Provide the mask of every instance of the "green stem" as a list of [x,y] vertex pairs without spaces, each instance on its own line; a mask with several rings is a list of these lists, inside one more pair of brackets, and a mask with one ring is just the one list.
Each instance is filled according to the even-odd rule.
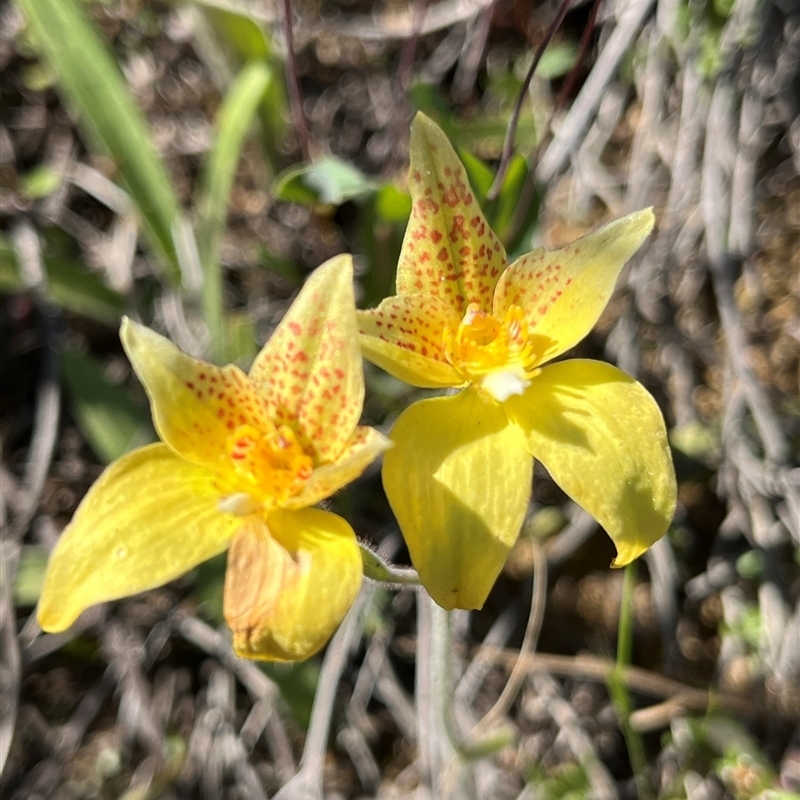
[[625,670],[631,663],[633,644],[634,620],[634,608],[633,604],[636,581],[636,561],[625,566],[621,603],[618,635],[616,667],[609,676],[607,682],[609,691],[626,743],[633,772],[639,800],[649,800],[654,797],[649,778],[646,752],[642,738],[638,732],[629,725],[633,704],[624,679]]
[[636,580],[636,561],[626,565],[624,572],[618,632],[617,654],[616,663],[618,668],[623,669],[631,664],[632,656],[634,620],[634,612],[633,603]]

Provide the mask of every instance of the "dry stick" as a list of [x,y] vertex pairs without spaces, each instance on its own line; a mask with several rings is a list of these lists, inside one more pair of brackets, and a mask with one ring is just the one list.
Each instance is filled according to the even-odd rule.
[[513,668],[500,696],[492,707],[473,729],[472,736],[479,736],[487,730],[498,724],[508,711],[516,698],[529,672],[524,659],[535,652],[543,621],[547,594],[547,561],[543,548],[535,539],[531,537],[534,563],[534,573],[531,608],[520,651],[520,656]]
[[43,300],[46,280],[39,239],[31,224],[26,221],[15,226],[12,236],[16,256],[27,284],[37,294],[45,336],[45,348],[43,372],[37,391],[34,424],[23,481],[24,489],[12,524],[4,528],[0,555],[2,559],[0,595],[0,643],[3,649],[0,706],[2,721],[0,725],[0,773],[2,773],[9,751],[17,718],[21,672],[21,656],[11,592],[19,560],[21,540],[36,511],[52,460],[58,431],[60,407],[59,365],[55,347],[56,327],[54,313]]
[[0,775],[1,777],[10,748],[15,727],[19,703],[19,693],[21,681],[21,666],[20,651],[16,631],[16,618],[11,590],[19,552],[19,544],[3,542],[0,545],[0,664],[2,668],[0,672]]
[[[404,139],[407,132],[407,92],[410,81],[416,47],[425,20],[429,0],[421,0],[415,5],[412,29],[402,48],[398,66],[397,79],[395,89],[395,104],[396,112],[393,116],[391,128],[391,138],[393,142],[397,143]],[[394,168],[394,158],[387,158],[383,170],[390,170]],[[397,153],[397,146],[393,151]]]
[[339,683],[349,652],[361,628],[361,613],[374,594],[374,587],[365,585],[339,628],[328,645],[314,699],[310,721],[299,771],[275,796],[273,800],[320,800],[323,796],[322,777],[331,720]]
[[535,71],[546,49],[562,22],[571,4],[571,0],[562,0],[557,13],[535,53],[533,60],[524,80],[508,124],[500,162],[495,179],[487,194],[489,200],[495,199],[499,192],[509,165],[514,146],[514,141],[523,103],[527,95]]
[[303,100],[297,74],[294,43],[291,4],[291,0],[283,0],[282,30],[287,49],[286,58],[286,78],[289,91],[292,115],[304,161],[310,160],[309,133],[303,109]]
[[411,74],[416,47],[421,33],[427,11],[429,0],[420,0],[415,6],[413,26],[410,36],[403,45],[399,62],[397,80],[398,92],[404,100]]
[[[704,713],[710,708],[721,707],[732,713],[759,719],[777,712],[760,703],[725,692],[720,693],[689,687],[677,681],[638,667],[628,667],[620,671],[620,679],[630,690],[655,697],[669,698],[680,697],[686,710]],[[618,666],[612,660],[590,655],[569,656],[537,653],[521,658],[516,651],[498,650],[493,652],[496,661],[511,668],[520,660],[529,674],[543,671],[554,674],[605,683]]]
[[583,134],[591,118],[595,113],[603,96],[604,90],[614,75],[618,66],[656,0],[632,0],[621,15],[616,26],[571,108],[559,127],[558,131],[537,166],[537,177],[544,183],[549,182],[561,169]]
[[590,785],[588,795],[595,800],[620,800],[613,778],[599,757],[592,739],[584,729],[576,711],[560,694],[560,687],[550,675],[544,672],[540,672],[532,678],[534,688],[559,730],[558,736],[563,739],[582,767]]
[[720,128],[726,124],[729,108],[732,101],[733,87],[722,79],[717,85],[712,98],[706,137],[702,178],[702,207],[706,230],[706,240],[711,278],[722,326],[727,342],[727,355],[734,373],[742,386],[767,457],[774,462],[786,462],[788,455],[787,440],[773,412],[766,394],[756,378],[747,357],[748,343],[734,300],[733,281],[734,259],[724,246],[730,218],[721,199],[726,198],[724,167],[720,160],[725,156],[718,145]]
[[634,134],[628,170],[628,182],[625,200],[625,209],[626,213],[651,204],[648,199],[654,197],[653,184],[658,174],[657,169],[659,160],[658,143],[664,115],[664,107],[667,94],[667,44],[658,28],[652,24],[640,39],[647,39],[647,59],[644,68],[643,84],[641,98],[641,115]]
[[456,102],[464,102],[469,99],[472,88],[475,84],[479,67],[491,27],[495,0],[492,0],[491,4],[487,7],[472,21],[471,30],[468,30],[453,80],[452,96]]

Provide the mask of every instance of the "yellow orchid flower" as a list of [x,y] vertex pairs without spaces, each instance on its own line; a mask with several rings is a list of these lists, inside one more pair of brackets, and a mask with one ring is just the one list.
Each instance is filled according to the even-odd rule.
[[229,548],[224,594],[224,611],[237,655],[274,660],[302,660],[323,647],[353,602],[361,584],[362,560],[354,531],[342,517],[311,507],[357,477],[390,442],[374,429],[358,426],[365,390],[357,337],[351,257],[340,255],[313,273],[268,343],[258,355],[248,376],[234,365],[217,367],[186,355],[165,338],[125,318],[120,339],[149,396],[156,428],[162,441],[133,451],[111,464],[86,495],[51,556],[37,613],[42,629],[52,632],[66,630],[87,607],[159,586]]
[[651,231],[654,219],[651,209],[634,213],[560,249],[532,251],[507,266],[504,248],[487,224],[469,186],[463,167],[442,130],[420,113],[412,125],[409,182],[413,204],[397,270],[397,296],[387,298],[375,309],[358,313],[363,355],[399,379],[422,388],[466,387],[458,394],[419,401],[401,413],[390,435],[396,446],[384,456],[383,483],[423,586],[443,608],[481,608],[520,530],[530,500],[533,459],[540,459],[560,487],[604,527],[617,547],[616,567],[630,563],[663,535],[672,519],[676,500],[676,485],[663,418],[652,396],[637,382],[610,364],[588,360],[569,360],[543,366],[587,336],[611,296],[619,272]]

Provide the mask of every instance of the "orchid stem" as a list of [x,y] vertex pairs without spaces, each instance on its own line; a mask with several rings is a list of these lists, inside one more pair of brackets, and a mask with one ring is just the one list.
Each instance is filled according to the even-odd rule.
[[487,199],[494,200],[498,195],[507,171],[513,151],[516,132],[523,103],[527,94],[534,74],[544,53],[564,19],[573,0],[562,0],[557,13],[535,53],[533,60],[520,90],[516,103],[509,119],[500,162],[495,179],[487,194]]
[[640,733],[631,726],[632,701],[624,680],[624,674],[631,662],[632,658],[634,623],[634,597],[637,565],[635,561],[625,567],[622,592],[618,633],[616,666],[607,679],[607,683],[612,702],[618,717],[628,751],[639,800],[651,800],[653,796],[649,781],[646,751]]
[[292,115],[303,159],[306,161],[310,161],[310,137],[303,109],[303,100],[297,72],[297,67],[294,46],[291,0],[283,0],[283,16],[282,21],[283,33],[286,45],[286,77]]

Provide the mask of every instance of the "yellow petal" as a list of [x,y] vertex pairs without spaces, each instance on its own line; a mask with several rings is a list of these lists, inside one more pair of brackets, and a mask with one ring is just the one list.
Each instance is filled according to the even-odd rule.
[[255,515],[246,518],[230,545],[224,592],[224,615],[233,635],[234,649],[238,656],[277,661],[296,661],[308,658],[324,646],[351,606],[360,588],[362,569],[360,551],[352,528],[339,516],[317,509],[270,513],[267,520]]
[[521,527],[530,497],[533,460],[524,448],[519,431],[509,424],[501,406],[468,388],[455,396],[429,399],[413,404],[399,417],[390,435],[396,445],[384,455],[383,483],[390,502],[423,585],[437,603],[445,608],[481,608],[501,569]]
[[547,345],[539,363],[547,361],[568,350],[584,338],[593,327],[611,297],[616,281],[624,265],[639,248],[651,231],[654,223],[652,209],[645,209],[610,223],[599,230],[581,238],[562,248],[551,251],[540,249],[524,255],[508,267],[498,283],[494,299],[494,316],[501,320],[510,305],[521,306],[529,326],[529,332]]
[[317,468],[299,494],[283,502],[283,507],[287,509],[299,509],[313,505],[328,497],[358,477],[375,458],[392,446],[392,442],[379,432],[369,427],[358,427],[344,450],[335,463]]
[[352,257],[342,254],[328,261],[311,275],[277,329],[255,360],[250,373],[251,380],[260,388],[273,420],[278,424],[285,423],[294,429],[304,450],[315,457],[318,463],[329,463],[336,460],[355,430],[362,408],[364,393],[363,375],[354,300]]
[[95,604],[127,596],[162,585],[224,550],[241,519],[218,511],[218,496],[211,473],[174,455],[166,445],[159,443],[132,451],[109,466],[91,488],[60,538],[49,561],[37,613],[40,626],[48,632],[65,631],[86,608]]
[[401,295],[423,294],[433,296],[446,301],[460,319],[469,303],[476,301],[484,311],[489,311],[495,286],[506,263],[505,249],[488,225],[472,192],[463,166],[444,133],[434,122],[419,112],[412,123],[410,146],[409,188],[412,199],[412,212],[404,239],[397,271],[397,293]]
[[357,312],[362,352],[366,358],[401,380],[421,388],[434,388],[460,385],[464,381],[445,359],[443,347],[444,331],[457,329],[461,320],[444,301],[427,295],[387,297],[376,309]]
[[120,336],[125,350],[150,399],[154,422],[160,438],[184,458],[197,464],[215,468],[226,451],[226,443],[232,431],[239,425],[251,425],[264,434],[274,429],[267,416],[264,404],[242,371],[234,365],[219,367],[203,362],[182,352],[170,341],[149,329],[126,318],[122,322]]
[[639,556],[665,533],[672,519],[676,502],[676,480],[668,445],[663,417],[653,398],[638,382],[611,365],[590,360],[569,360],[544,367],[523,396],[510,398],[504,405],[510,416],[524,431],[531,454],[542,462],[558,485],[604,527],[618,549],[614,566],[623,566]]

